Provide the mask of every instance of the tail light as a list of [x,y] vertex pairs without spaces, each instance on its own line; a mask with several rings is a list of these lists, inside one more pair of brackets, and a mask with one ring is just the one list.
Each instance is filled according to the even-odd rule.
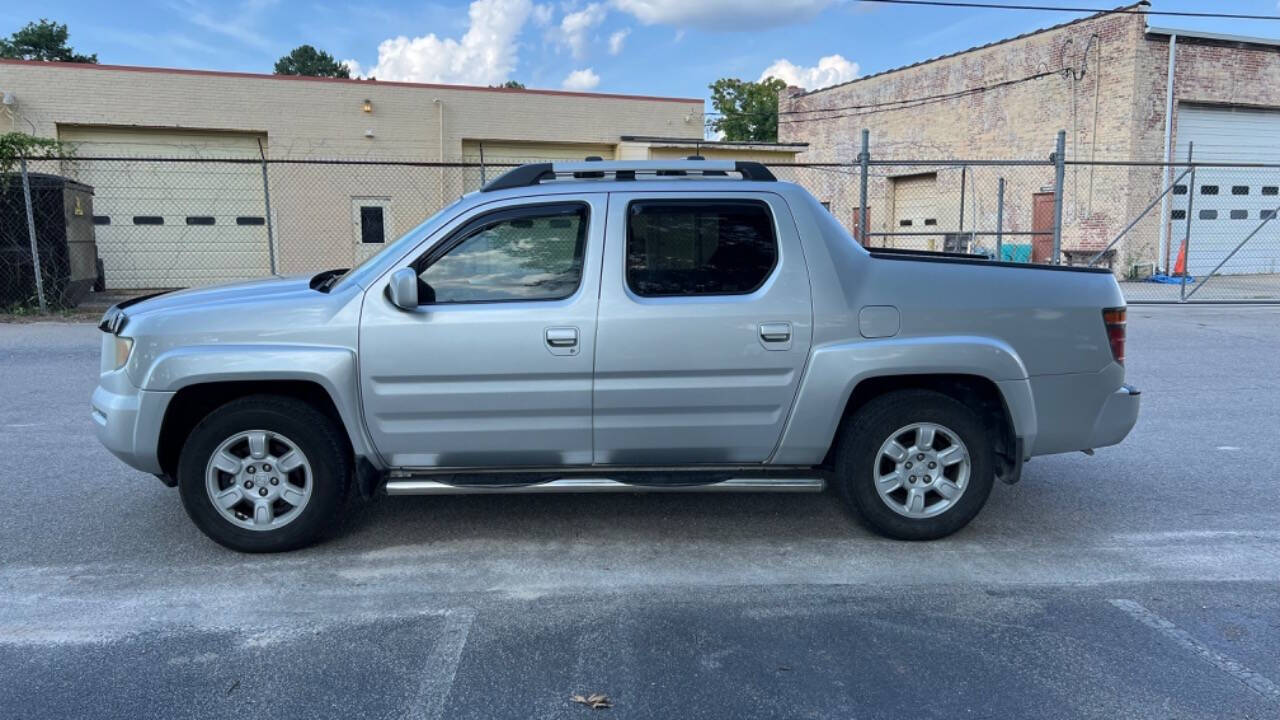
[[1113,357],[1117,363],[1124,365],[1125,355],[1126,327],[1126,308],[1107,308],[1102,311],[1105,328]]

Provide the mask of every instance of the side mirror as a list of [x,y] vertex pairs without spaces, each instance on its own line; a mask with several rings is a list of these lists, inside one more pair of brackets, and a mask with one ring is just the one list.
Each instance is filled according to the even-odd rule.
[[387,289],[389,298],[392,304],[403,310],[415,310],[419,307],[418,284],[418,275],[412,267],[405,267],[394,271]]

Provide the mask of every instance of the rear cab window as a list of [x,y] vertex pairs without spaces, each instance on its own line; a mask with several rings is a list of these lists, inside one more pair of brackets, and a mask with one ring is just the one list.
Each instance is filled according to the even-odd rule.
[[746,199],[710,199],[688,200],[645,199],[632,201],[628,206],[626,236],[626,283],[631,292],[642,297],[663,297],[749,294],[762,287],[777,265],[779,250],[773,217],[767,202]]

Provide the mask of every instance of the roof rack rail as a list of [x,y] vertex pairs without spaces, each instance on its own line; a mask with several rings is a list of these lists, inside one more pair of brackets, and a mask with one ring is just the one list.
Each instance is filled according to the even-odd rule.
[[480,188],[486,192],[536,185],[544,181],[553,180],[562,175],[569,176],[579,179],[602,178],[611,173],[616,180],[635,180],[637,173],[651,174],[655,176],[677,176],[698,175],[706,177],[725,176],[730,172],[739,173],[744,181],[776,181],[776,177],[762,163],[750,161],[708,161],[703,159],[628,161],[605,161],[592,159],[582,162],[533,163],[514,168]]

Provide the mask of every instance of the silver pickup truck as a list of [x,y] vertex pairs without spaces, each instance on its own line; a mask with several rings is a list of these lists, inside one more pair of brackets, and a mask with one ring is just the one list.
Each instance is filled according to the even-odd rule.
[[521,166],[466,195],[354,269],[168,293],[118,304],[103,316],[100,383],[91,400],[100,441],[124,462],[177,488],[192,520],[215,541],[240,551],[278,551],[306,546],[337,525],[350,495],[646,491],[818,491],[831,484],[874,530],[901,539],[935,539],[962,529],[982,508],[996,479],[1013,484],[1030,457],[1120,443],[1136,422],[1140,394],[1124,383],[1125,308],[1117,283],[1107,270],[1010,264],[967,255],[863,249],[811,194],[753,162],[679,161],[555,163]]

